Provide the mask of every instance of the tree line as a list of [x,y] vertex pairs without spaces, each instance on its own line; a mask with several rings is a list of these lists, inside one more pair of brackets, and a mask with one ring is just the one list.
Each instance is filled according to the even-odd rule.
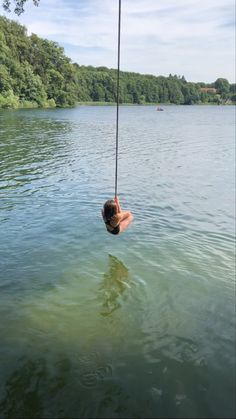
[[[65,55],[64,50],[58,43],[41,38],[34,34],[28,36],[26,28],[16,22],[0,16],[0,107],[5,108],[34,107],[51,107],[56,106],[60,107],[73,106],[79,102],[100,102],[111,103],[116,102],[117,98],[116,86],[117,70],[104,67],[83,66],[73,62]],[[129,72],[121,72],[120,79],[120,102],[133,104],[160,103],[186,104],[215,103],[236,103],[235,84],[230,84],[225,78],[220,78],[211,84],[187,82],[184,76],[175,75],[163,76],[146,75]]]

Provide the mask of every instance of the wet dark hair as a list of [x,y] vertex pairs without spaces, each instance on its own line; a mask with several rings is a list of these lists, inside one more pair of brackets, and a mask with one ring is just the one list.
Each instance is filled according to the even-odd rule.
[[116,203],[113,199],[111,200],[107,200],[104,205],[104,217],[108,222],[116,213],[117,215],[117,207]]

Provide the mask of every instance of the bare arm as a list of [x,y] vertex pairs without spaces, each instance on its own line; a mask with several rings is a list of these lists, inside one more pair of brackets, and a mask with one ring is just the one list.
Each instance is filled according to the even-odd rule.
[[116,195],[115,200],[117,207],[118,212],[117,217],[118,215],[119,222],[121,222],[129,218],[129,217],[133,217],[131,212],[127,211],[122,211],[119,200],[118,195],[117,197]]
[[127,211],[122,211],[118,214],[119,218],[120,223],[121,222],[126,219],[130,217],[131,216],[132,216],[131,212]]
[[119,200],[118,195],[117,197],[116,195],[115,200],[117,207],[118,213],[122,212]]

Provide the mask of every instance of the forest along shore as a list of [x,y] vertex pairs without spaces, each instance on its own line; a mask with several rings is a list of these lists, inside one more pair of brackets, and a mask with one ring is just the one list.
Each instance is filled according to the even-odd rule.
[[[116,88],[117,70],[104,67],[85,66],[74,63],[65,55],[64,50],[58,43],[41,38],[34,34],[28,36],[26,28],[16,22],[0,16],[0,108],[66,107],[70,107],[79,104],[113,104],[116,100]],[[214,82],[207,84],[202,82],[196,83],[188,82],[184,76],[170,74],[168,77],[141,74],[121,71],[120,80],[120,102],[124,104],[146,105],[153,104],[182,104],[186,105],[199,104],[224,104],[228,105],[236,103],[236,97],[235,84],[230,84],[227,79],[219,78]]]

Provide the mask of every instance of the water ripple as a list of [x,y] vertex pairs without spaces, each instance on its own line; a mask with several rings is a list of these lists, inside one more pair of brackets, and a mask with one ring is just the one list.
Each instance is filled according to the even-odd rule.
[[[0,352],[3,369],[0,379],[1,389],[8,389],[0,404],[5,416],[39,417],[73,417],[80,411],[82,417],[202,417],[233,417],[234,382],[235,304],[235,212],[234,111],[232,107],[204,107],[166,106],[163,113],[155,112],[155,107],[121,107],[118,170],[118,190],[122,206],[134,212],[134,221],[124,234],[116,238],[106,233],[100,210],[104,202],[114,195],[115,155],[115,107],[79,107],[75,109],[0,111],[1,134],[0,147],[0,323],[1,345]],[[12,406],[12,399],[19,408],[17,413]],[[28,361],[21,360],[28,355]]]

